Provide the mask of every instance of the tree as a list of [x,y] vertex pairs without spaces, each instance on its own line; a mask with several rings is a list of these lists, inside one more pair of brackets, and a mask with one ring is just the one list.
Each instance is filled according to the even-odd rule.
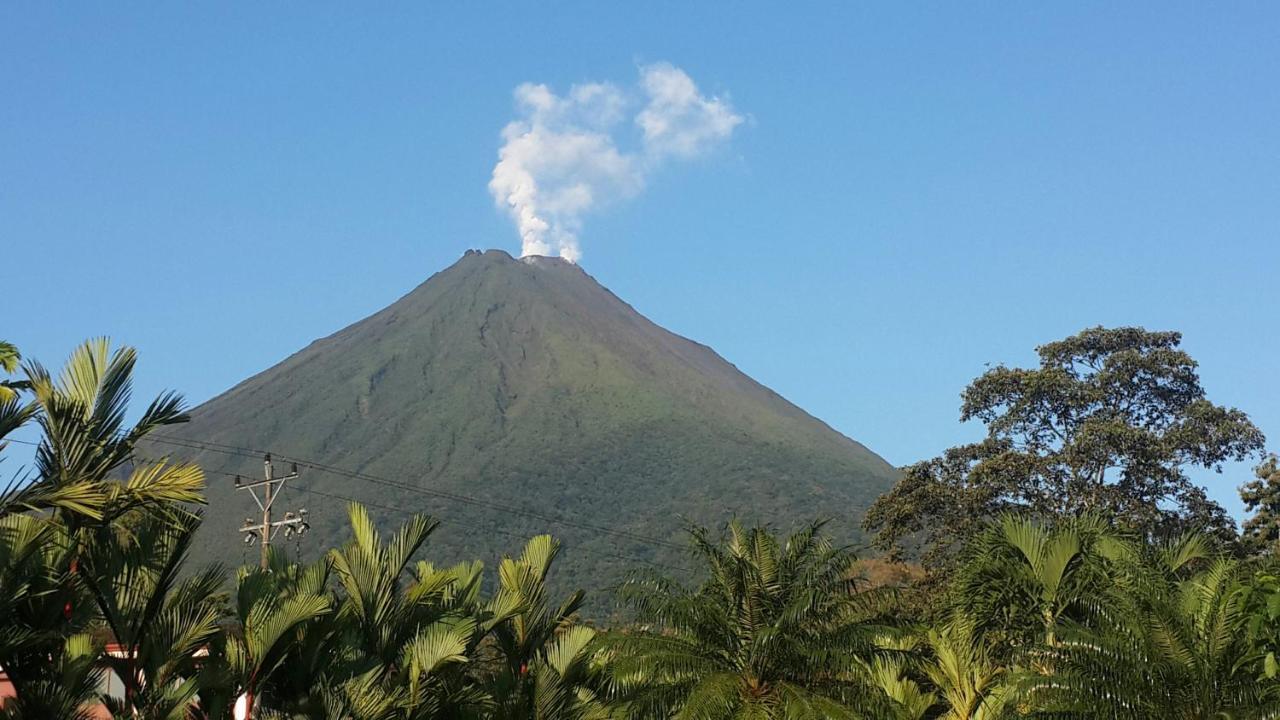
[[[334,603],[328,588],[330,566],[327,558],[308,566],[289,562],[284,554],[272,548],[267,570],[255,565],[244,567],[239,571],[231,609],[236,632],[223,632],[211,641],[210,658],[201,672],[200,703],[208,716],[223,717],[242,696],[247,710],[264,705],[280,710],[295,711],[303,709],[317,679],[331,665],[342,661],[336,643],[324,642],[336,635],[324,621],[331,619],[330,611]],[[301,676],[301,683],[290,683],[281,676]],[[322,655],[323,663],[315,662]]]
[[887,698],[889,702],[883,713],[893,720],[922,720],[937,702],[936,694],[926,690],[914,679],[910,677],[907,657],[895,655],[880,655],[863,664],[866,672],[871,681]]
[[576,615],[582,604],[584,592],[576,591],[557,604],[548,603],[546,577],[560,550],[560,544],[549,535],[539,535],[529,541],[518,558],[504,558],[498,568],[500,591],[515,599],[521,609],[518,613],[496,625],[492,632],[493,644],[498,653],[495,672],[484,680],[497,703],[493,717],[500,720],[576,720],[607,715],[598,691],[600,683],[594,662],[594,630],[578,623]]
[[83,526],[107,523],[137,507],[203,502],[203,473],[196,465],[158,462],[135,469],[122,483],[116,479],[124,465],[132,461],[136,445],[148,434],[161,427],[186,421],[182,398],[174,393],[164,393],[151,403],[132,427],[125,426],[125,414],[130,400],[136,352],[127,346],[111,352],[109,340],[101,338],[82,343],[73,353],[56,380],[40,363],[26,362],[24,369],[33,399],[30,411],[43,434],[35,455],[33,482],[11,487],[0,495],[0,513],[28,510],[50,510],[73,532]]
[[[28,384],[24,381],[17,381],[4,378],[0,380],[0,451],[6,447],[5,437],[27,423],[34,411],[34,407],[30,404],[22,402],[19,392],[28,389]],[[0,341],[0,373],[12,376],[19,368],[21,356],[15,346],[5,341]],[[18,477],[10,481],[4,489],[0,490],[0,513],[4,513],[21,490],[23,478]]]
[[1005,659],[1017,648],[1040,642],[1053,646],[1058,622],[1085,598],[1090,597],[1110,585],[1108,556],[1123,552],[1122,541],[1110,532],[1105,522],[1094,516],[1064,522],[1051,529],[1024,516],[1006,514],[988,525],[966,548],[953,578],[953,606],[977,626],[978,631],[1005,648]]
[[1207,527],[1224,536],[1235,534],[1229,516],[1187,477],[1190,467],[1220,468],[1228,460],[1243,460],[1262,451],[1264,436],[1241,411],[1212,404],[1201,387],[1194,360],[1180,348],[1181,334],[1132,328],[1097,328],[1039,347],[1040,367],[1029,369],[996,366],[977,378],[962,394],[961,421],[978,420],[986,425],[987,435],[982,441],[949,449],[942,456],[907,467],[897,485],[873,505],[863,522],[881,548],[898,552],[908,540],[926,545],[925,559],[933,568],[947,561],[958,544],[978,533],[986,519],[1008,510],[1027,511],[1044,518],[1060,518],[1095,512],[1147,535],[1172,536],[1190,527]]
[[762,526],[748,530],[736,521],[728,525],[726,538],[716,543],[705,529],[691,530],[694,555],[706,569],[708,580],[692,588],[656,573],[638,573],[621,585],[621,599],[635,611],[638,628],[610,635],[608,671],[628,717],[715,718],[855,718],[873,710],[893,712],[889,699],[876,689],[864,669],[878,651],[875,640],[883,628],[865,600],[856,593],[850,570],[853,554],[832,545],[817,522],[781,541]]
[[957,615],[936,628],[926,630],[926,644],[931,656],[923,667],[926,674],[941,696],[945,709],[937,716],[938,720],[996,720],[1011,715],[1013,691],[1007,666],[998,662],[987,640],[977,632],[972,620],[961,615]]
[[0,720],[45,720],[50,717],[66,720],[93,720],[100,716],[91,709],[98,696],[98,688],[103,672],[98,663],[103,650],[102,644],[86,633],[68,635],[52,653],[43,658],[42,672],[25,685],[20,693],[0,706]]
[[[67,708],[76,707],[92,698],[92,693],[84,688],[91,676],[97,677],[96,656],[93,668],[82,668],[85,646],[79,641],[71,643],[70,638],[79,635],[90,636],[97,619],[95,606],[79,576],[71,568],[77,548],[64,528],[36,515],[14,513],[0,517],[0,665],[15,689],[18,706],[25,708],[23,717],[62,717]],[[64,665],[55,678],[50,676],[50,658]]]
[[345,625],[343,639],[355,657],[329,682],[339,690],[324,696],[327,707],[350,707],[357,699],[376,716],[382,707],[399,707],[400,718],[442,718],[466,715],[488,699],[464,672],[482,639],[496,626],[522,610],[518,599],[500,591],[487,605],[479,602],[480,563],[438,569],[426,561],[410,562],[439,522],[417,514],[384,543],[365,509],[354,502],[348,511],[353,533],[351,542],[330,552],[330,561],[344,595],[337,619]]
[[1241,603],[1246,617],[1245,621],[1248,640],[1252,648],[1251,664],[1256,668],[1258,677],[1274,683],[1280,676],[1280,575],[1273,570],[1256,570],[1253,577],[1242,583],[1239,590]]
[[[0,372],[10,376],[18,371],[21,360],[21,355],[16,346],[11,343],[0,340]],[[25,381],[0,380],[0,404],[17,399],[19,391],[27,389]]]
[[1272,455],[1255,468],[1255,478],[1244,485],[1240,491],[1246,510],[1253,514],[1243,522],[1242,543],[1250,553],[1275,555],[1280,543],[1280,457]]
[[[12,485],[0,497],[0,617],[0,663],[14,683],[23,707],[36,707],[78,696],[104,664],[96,659],[85,669],[86,646],[73,636],[109,628],[120,642],[131,648],[114,668],[135,691],[142,717],[158,710],[158,701],[189,668],[182,637],[190,628],[187,621],[209,628],[209,615],[176,617],[186,612],[172,603],[171,589],[191,585],[186,597],[206,603],[219,578],[176,582],[184,554],[166,555],[167,531],[198,518],[182,504],[203,502],[203,475],[196,466],[160,462],[135,469],[123,481],[117,478],[131,459],[134,445],[155,427],[185,420],[178,395],[165,394],[150,405],[137,425],[125,426],[135,355],[129,347],[112,352],[106,339],[86,342],[74,352],[56,381],[39,363],[25,363],[23,387],[33,398],[23,411],[34,417],[42,433],[31,483]],[[68,695],[57,696],[47,681],[49,659],[62,663]],[[90,635],[94,648],[102,646],[98,635]]]
[[1211,551],[1208,536],[1189,535],[1154,552],[1133,554],[1123,576],[1109,590],[1090,600],[1086,617],[1063,626],[1060,643],[1040,649],[1037,664],[1050,669],[1044,674],[1029,674],[1023,688],[1027,702],[1041,711],[1085,718],[1104,717],[1118,720],[1158,718],[1264,718],[1280,716],[1280,684],[1258,681],[1251,663],[1252,648],[1244,628],[1246,610],[1239,590],[1240,568],[1238,561]]
[[76,570],[119,652],[104,655],[103,662],[123,684],[123,698],[104,698],[114,715],[143,718],[186,718],[200,689],[196,656],[219,632],[223,604],[218,591],[223,582],[223,568],[214,565],[194,572],[185,568],[186,559],[200,522],[200,516],[181,508],[137,508],[110,525],[96,526],[83,545]]

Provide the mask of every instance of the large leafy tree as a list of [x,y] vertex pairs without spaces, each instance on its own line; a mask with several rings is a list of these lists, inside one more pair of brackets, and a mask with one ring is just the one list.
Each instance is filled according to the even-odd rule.
[[1274,555],[1280,546],[1280,457],[1271,455],[1255,469],[1255,478],[1244,485],[1240,491],[1246,510],[1252,514],[1243,524],[1241,541],[1251,553]]
[[1096,328],[1038,347],[1039,366],[1030,369],[995,366],[976,379],[962,394],[961,420],[985,423],[988,434],[982,441],[949,449],[942,456],[907,467],[897,485],[871,507],[864,521],[881,548],[898,550],[906,540],[927,545],[926,559],[936,566],[956,545],[978,533],[984,521],[1006,510],[1028,511],[1042,517],[1069,517],[1087,512],[1103,514],[1142,533],[1172,535],[1190,527],[1208,527],[1229,535],[1234,530],[1229,518],[1186,474],[1191,467],[1219,468],[1225,461],[1245,459],[1262,451],[1264,436],[1241,411],[1210,403],[1200,383],[1196,363],[1180,346],[1181,334],[1132,328]]
[[782,540],[761,526],[749,529],[735,521],[729,524],[726,537],[718,542],[704,529],[692,530],[693,551],[707,573],[706,581],[692,588],[656,573],[638,573],[621,587],[621,596],[635,613],[639,628],[611,635],[609,670],[628,715],[636,717],[713,718],[855,718],[874,710],[893,712],[887,697],[874,688],[866,664],[877,652],[876,640],[883,630],[873,604],[854,590],[851,552],[834,546],[816,523]]

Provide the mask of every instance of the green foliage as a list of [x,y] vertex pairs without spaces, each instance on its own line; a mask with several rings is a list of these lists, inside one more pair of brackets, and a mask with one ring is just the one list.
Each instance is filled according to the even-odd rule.
[[[12,375],[18,370],[21,360],[21,355],[16,346],[11,343],[0,340],[0,373],[7,375]],[[16,400],[20,391],[28,389],[24,382],[6,379],[0,379],[0,405]]]
[[[202,472],[190,464],[136,463],[135,449],[151,430],[183,420],[177,396],[162,396],[133,427],[123,422],[134,355],[97,340],[79,348],[57,380],[28,362],[30,413],[42,432],[33,482],[8,490],[0,507],[0,664],[17,695],[0,706],[0,718],[228,718],[238,703],[255,718],[359,720],[559,720],[736,718],[945,720],[1217,718],[1280,718],[1280,588],[1273,551],[1245,561],[1226,552],[1213,533],[1193,532],[1159,538],[1194,513],[1185,506],[1156,525],[1135,504],[1109,504],[1106,483],[1083,487],[1094,499],[1079,507],[1069,498],[1040,513],[990,510],[1019,503],[967,503],[966,491],[933,495],[979,511],[947,574],[934,574],[926,588],[941,591],[927,607],[890,589],[860,589],[852,552],[835,544],[821,521],[786,536],[730,521],[721,537],[694,525],[689,536],[699,575],[691,584],[638,569],[616,591],[631,620],[608,632],[582,624],[583,591],[560,594],[550,585],[561,544],[540,534],[497,564],[493,589],[485,592],[480,562],[438,567],[423,559],[440,523],[422,514],[385,533],[359,503],[347,508],[347,540],[310,564],[273,549],[266,568],[241,568],[229,589],[220,567],[191,567],[200,523]],[[1228,410],[1210,430],[1196,424],[1214,414],[1191,400],[1177,428],[1153,419],[1192,375],[1167,372],[1159,382],[1183,381],[1141,416],[1154,424],[1129,437],[1153,464],[1122,466],[1121,479],[1140,474],[1167,490],[1180,469],[1159,470],[1171,447],[1200,463],[1244,448],[1250,434]],[[1067,355],[1123,378],[1102,384],[1141,386],[1154,368],[1187,367],[1165,337],[1105,333],[1041,355]],[[1034,458],[1007,449],[961,471],[991,478]],[[1041,473],[1097,444],[1081,440],[1038,466]],[[1118,431],[1115,414],[1106,422],[1080,421],[1089,435]],[[1256,487],[1261,511],[1274,470],[1266,469]],[[1182,434],[1158,453],[1151,437]],[[122,693],[104,694],[105,677],[124,687]],[[996,427],[1009,416],[999,413],[983,418]]]
[[1227,460],[1242,460],[1261,451],[1264,437],[1242,412],[1209,403],[1199,381],[1195,361],[1179,347],[1181,336],[1174,332],[1152,332],[1137,328],[1097,328],[1039,347],[1040,366],[1033,369],[994,367],[975,380],[964,392],[960,419],[984,422],[988,435],[980,442],[950,449],[940,457],[907,467],[898,485],[876,502],[865,518],[865,528],[877,532],[877,544],[888,551],[913,538],[928,546],[926,559],[936,566],[945,561],[951,550],[974,536],[985,521],[1006,510],[1025,511],[1040,517],[1070,517],[1085,513],[1101,514],[1141,533],[1169,537],[1190,528],[1210,528],[1224,539],[1234,538],[1234,527],[1224,511],[1187,478],[1186,467],[1218,467]]
[[578,623],[576,614],[583,602],[584,592],[576,591],[557,604],[548,600],[547,575],[560,550],[560,544],[548,534],[530,539],[517,559],[504,558],[498,568],[499,596],[503,603],[520,608],[518,612],[496,624],[493,630],[493,646],[497,654],[494,671],[485,679],[495,698],[493,717],[503,719],[540,718],[564,720],[582,720],[607,716],[607,710],[600,694],[602,686],[594,644],[595,630]]
[[972,619],[958,612],[954,617],[935,628],[929,628],[925,634],[927,654],[923,667],[925,674],[940,695],[942,711],[938,720],[997,720],[1012,716],[1014,693],[1008,666],[998,661],[992,637],[978,632]]
[[[67,646],[68,638],[91,631],[95,618],[94,605],[78,574],[73,569],[78,546],[65,527],[35,515],[9,514],[0,518],[0,665],[19,694],[42,698],[32,708],[45,707],[55,699],[47,685],[49,658],[63,656],[70,649],[75,657],[79,657],[79,646]],[[75,697],[83,695],[77,685],[69,689]],[[68,671],[78,667],[80,662],[69,659]]]
[[1240,492],[1246,511],[1253,514],[1244,521],[1241,540],[1247,550],[1255,554],[1264,554],[1275,556],[1280,548],[1280,457],[1271,454],[1266,460],[1255,468],[1255,478],[1241,487]]
[[1035,672],[1028,673],[1025,691],[1032,704],[1050,712],[1066,712],[1078,717],[1147,718],[1266,718],[1280,716],[1280,687],[1274,681],[1259,682],[1248,662],[1252,649],[1244,630],[1244,608],[1239,590],[1240,568],[1237,561],[1213,552],[1203,552],[1204,542],[1188,536],[1177,546],[1131,556],[1123,565],[1119,578],[1088,601],[1083,618],[1062,627],[1060,642],[1041,647],[1029,654]]
[[[34,406],[21,400],[20,392],[30,388],[26,381],[12,380],[7,377],[0,377],[0,452],[6,447],[5,438],[26,423],[34,412]],[[20,364],[21,356],[16,347],[8,342],[0,341],[0,374],[7,376],[16,372]],[[0,514],[10,504],[19,493],[22,478],[14,478],[0,493]]]
[[653,573],[638,573],[620,588],[620,598],[635,610],[638,627],[610,635],[609,672],[629,717],[723,718],[756,717],[781,718],[857,717],[865,710],[889,707],[884,697],[876,693],[866,665],[880,655],[875,639],[883,630],[874,600],[856,592],[850,571],[854,558],[847,550],[833,546],[818,522],[782,540],[763,527],[746,528],[735,520],[727,525],[727,537],[717,542],[702,528],[691,531],[694,552],[708,578],[692,589]]
[[222,613],[217,591],[223,583],[223,569],[215,566],[183,575],[190,546],[200,518],[191,512],[133,511],[110,525],[96,527],[84,542],[76,572],[96,604],[99,617],[119,651],[105,657],[105,664],[124,685],[124,698],[107,702],[114,714],[147,718],[182,718],[199,690],[195,656],[217,634]]
[[1280,680],[1280,575],[1273,570],[1259,570],[1239,588],[1240,602],[1246,617],[1245,624],[1251,649],[1251,657],[1246,667],[1253,666],[1259,677],[1273,682]]
[[288,561],[282,554],[273,550],[268,568],[244,567],[239,570],[228,619],[238,631],[220,633],[209,642],[209,658],[200,669],[201,704],[210,716],[224,716],[237,697],[258,698],[295,698],[310,693],[315,680],[334,660],[333,625],[328,623],[334,600],[329,588],[330,568],[326,560],[305,567]]
[[[102,338],[86,342],[76,349],[56,380],[40,363],[28,362],[24,368],[33,401],[23,412],[32,417],[43,432],[34,463],[36,475],[31,483],[14,485],[0,495],[0,513],[21,510],[52,510],[72,528],[104,523],[140,507],[203,501],[203,473],[197,465],[159,463],[136,469],[123,484],[114,480],[124,464],[132,460],[136,445],[155,429],[186,421],[181,396],[168,392],[153,400],[136,424],[126,427],[125,415],[130,398],[136,353],[128,346],[111,352],[109,340]],[[12,404],[0,407],[0,416],[4,415]]]
[[330,559],[344,596],[337,618],[346,625],[345,639],[356,651],[353,666],[359,673],[343,681],[366,685],[366,679],[380,681],[384,696],[411,718],[450,717],[465,712],[484,698],[465,682],[465,666],[485,633],[519,609],[502,597],[485,606],[478,602],[479,566],[463,565],[440,571],[428,562],[419,562],[410,569],[411,559],[437,525],[425,516],[414,516],[384,544],[366,510],[354,503],[349,509],[353,538],[344,547],[330,552]]
[[16,696],[0,706],[0,720],[45,720],[52,718],[71,720],[93,720],[98,716],[92,709],[103,672],[101,661],[104,647],[88,633],[68,634],[51,653],[43,657],[43,666],[38,674],[22,684]]
[[1107,581],[1110,570],[1109,558],[1125,551],[1120,541],[1103,521],[1093,516],[1065,522],[1052,529],[1022,516],[1006,514],[987,526],[966,548],[953,578],[953,605],[975,624],[979,632],[1002,648],[1007,659],[1015,650],[1042,641],[1052,646],[1058,622]]
[[[10,486],[0,498],[0,585],[6,620],[0,631],[0,664],[26,700],[45,708],[56,699],[45,686],[50,658],[61,658],[66,676],[79,678],[69,694],[56,697],[71,704],[97,674],[109,669],[125,684],[127,711],[139,717],[166,717],[186,705],[197,689],[185,680],[192,670],[191,652],[213,634],[219,614],[209,597],[221,582],[220,571],[212,570],[185,580],[178,580],[199,517],[181,504],[202,500],[203,476],[198,466],[159,464],[138,469],[121,482],[113,476],[130,459],[136,443],[156,427],[182,421],[179,397],[168,393],[152,403],[138,424],[124,426],[135,355],[130,348],[112,351],[104,338],[78,347],[56,381],[39,363],[27,362],[23,387],[33,398],[23,411],[43,430],[31,482]],[[86,633],[108,633],[126,648],[120,656],[98,659],[86,670],[84,657],[90,647],[72,637]]]
[[[165,431],[164,435],[259,448],[525,511],[518,514],[303,468],[307,487],[379,505],[424,512],[446,520],[431,536],[434,558],[446,563],[518,553],[520,539],[551,531],[576,551],[561,558],[551,580],[552,590],[563,595],[575,588],[608,586],[622,580],[626,571],[613,555],[621,553],[673,565],[682,560],[678,516],[706,526],[722,523],[732,514],[792,526],[826,515],[841,534],[855,532],[861,512],[898,477],[894,467],[746,376],[710,349],[664,330],[641,316],[577,267],[551,258],[530,264],[497,251],[470,254],[382,311],[314,344],[192,411],[191,423]],[[145,454],[176,454],[210,471],[258,475],[259,460],[156,443]],[[226,560],[222,539],[234,535],[242,515],[221,512],[207,517],[205,550],[196,560]],[[346,517],[340,512],[313,512],[311,544],[322,548],[346,542]],[[658,538],[670,544],[658,547],[544,520],[554,516]],[[208,501],[216,508],[243,503],[228,479],[210,484]],[[599,618],[609,609],[606,596],[591,594],[585,612]],[[402,517],[381,518],[385,528]]]

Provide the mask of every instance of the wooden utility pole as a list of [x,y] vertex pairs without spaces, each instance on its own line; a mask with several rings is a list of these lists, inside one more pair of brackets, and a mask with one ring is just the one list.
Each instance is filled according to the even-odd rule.
[[[287,536],[305,534],[310,527],[307,521],[307,512],[304,508],[297,512],[286,512],[282,520],[272,522],[272,508],[285,484],[299,476],[296,462],[292,464],[291,472],[287,475],[279,477],[274,476],[271,454],[264,456],[264,480],[246,483],[237,474],[235,481],[237,490],[248,490],[261,510],[261,522],[256,524],[248,517],[240,530],[243,535],[245,544],[261,543],[261,566],[264,570],[268,568],[270,544],[276,532],[283,528]],[[258,487],[262,489],[262,496],[257,491]]]

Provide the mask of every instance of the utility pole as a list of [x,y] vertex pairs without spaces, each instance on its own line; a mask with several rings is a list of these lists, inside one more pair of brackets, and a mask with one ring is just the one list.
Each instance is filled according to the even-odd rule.
[[[291,511],[286,512],[283,519],[272,522],[272,507],[284,486],[289,481],[299,477],[297,464],[293,462],[290,474],[278,478],[274,474],[271,454],[264,456],[264,480],[244,483],[239,475],[235,475],[235,485],[237,490],[248,490],[262,512],[261,523],[254,524],[251,518],[247,518],[240,531],[244,536],[244,542],[249,546],[261,541],[261,566],[264,570],[268,568],[270,544],[276,532],[283,528],[287,537],[305,534],[310,528],[307,518],[307,510],[301,509],[296,513]],[[263,491],[261,495],[257,492],[260,487]]]

